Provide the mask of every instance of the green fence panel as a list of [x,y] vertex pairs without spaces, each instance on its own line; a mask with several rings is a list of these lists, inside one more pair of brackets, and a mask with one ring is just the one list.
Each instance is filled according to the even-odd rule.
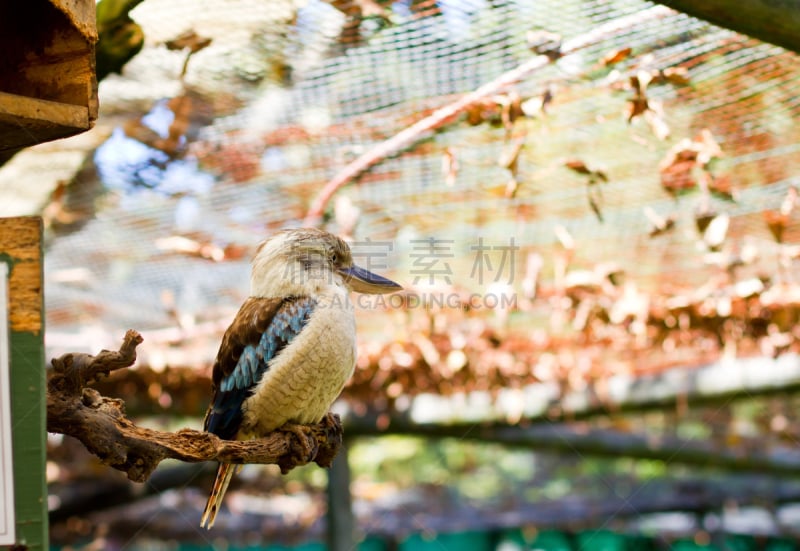
[[594,551],[599,550],[616,551],[614,550],[637,551],[648,551],[658,547],[652,538],[642,535],[622,534],[607,530],[583,531],[576,536],[577,548],[581,550]]
[[764,547],[764,551],[794,551],[800,548],[800,546],[796,540],[780,539],[770,539]]
[[[302,543],[295,546],[271,545],[265,548],[260,548],[266,551],[326,551],[326,548],[325,544],[318,542],[309,542],[307,543]],[[256,551],[255,549],[247,551]]]
[[719,551],[718,547],[712,544],[701,544],[694,541],[694,540],[683,539],[674,541],[671,547],[672,551]]
[[735,551],[753,551],[759,548],[754,537],[747,535],[727,535],[724,541],[726,550]]
[[386,542],[383,539],[375,537],[368,537],[364,540],[358,544],[358,551],[385,551],[387,548]]
[[[0,312],[4,316],[8,314],[9,343],[0,343],[2,347],[9,346],[11,426],[14,497],[16,520],[15,540],[19,548],[31,551],[40,551],[48,548],[47,490],[45,476],[46,452],[46,418],[44,336],[42,288],[42,221],[37,217],[0,218],[0,261],[8,266],[8,311]],[[6,278],[0,277],[0,285],[7,285]]]
[[462,533],[440,533],[432,537],[415,534],[410,536],[399,545],[399,551],[494,551],[495,547],[491,533],[487,532],[464,532]]
[[500,543],[504,545],[503,550],[511,551],[515,549],[527,551],[537,550],[546,551],[572,551],[573,548],[569,538],[565,533],[553,530],[547,530],[539,531],[529,535],[519,529],[504,531],[500,539]]

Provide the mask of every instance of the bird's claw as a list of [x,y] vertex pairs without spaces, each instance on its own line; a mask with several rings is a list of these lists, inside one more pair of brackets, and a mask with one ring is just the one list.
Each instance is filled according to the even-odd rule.
[[308,463],[314,460],[318,452],[318,447],[314,438],[311,437],[312,429],[307,425],[292,423],[287,423],[280,428],[283,431],[293,434],[294,438],[291,439],[291,446],[292,454],[279,463],[282,473],[285,474],[290,470],[296,466]]
[[320,447],[314,460],[319,466],[327,468],[331,466],[334,459],[343,444],[343,431],[341,422],[339,416],[330,412],[321,420],[320,425],[325,430],[324,439],[324,443],[320,443]]

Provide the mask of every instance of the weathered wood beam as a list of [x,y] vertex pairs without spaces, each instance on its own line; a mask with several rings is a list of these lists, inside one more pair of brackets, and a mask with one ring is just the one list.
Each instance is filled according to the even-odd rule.
[[[528,423],[544,421],[579,420],[608,415],[690,407],[698,407],[749,399],[757,397],[800,392],[800,355],[787,353],[775,358],[761,356],[750,358],[725,359],[704,366],[674,368],[651,374],[623,374],[612,376],[602,381],[602,390],[596,384],[581,389],[565,391],[557,382],[538,383],[515,389],[503,389],[492,395],[486,392],[446,395],[422,394],[411,398],[409,408],[403,413],[389,412],[390,418],[389,433],[395,424],[411,420],[418,424],[521,421]],[[362,419],[349,412],[344,418],[345,426],[359,427],[374,421],[372,417]]]
[[795,0],[656,0],[661,4],[695,17],[705,20],[718,26],[739,32],[782,47],[795,52],[800,52],[800,2]]
[[353,436],[374,436],[389,433],[436,438],[451,438],[492,442],[538,450],[547,450],[580,456],[623,457],[664,461],[668,463],[684,464],[732,471],[800,477],[800,452],[793,450],[781,450],[749,449],[744,446],[721,446],[706,440],[644,435],[603,429],[595,429],[585,424],[543,423],[526,426],[499,424],[460,423],[447,425],[441,424],[417,424],[409,422],[394,422],[389,431],[383,431],[372,425],[348,425],[348,435]]
[[97,84],[95,76],[95,45],[97,38],[95,19],[95,2],[88,0],[30,0],[25,2],[0,2],[0,46],[4,54],[0,59],[0,163],[23,147],[73,135],[91,129],[98,114]]
[[[458,509],[430,507],[424,514],[408,514],[410,506],[405,505],[399,514],[381,510],[373,514],[381,517],[378,523],[368,517],[364,522],[371,534],[384,535],[392,541],[411,533],[428,532],[436,534],[464,531],[464,525],[475,531],[531,526],[557,528],[572,530],[592,529],[613,519],[639,519],[646,515],[667,512],[695,513],[700,514],[715,512],[723,516],[729,514],[725,509],[733,504],[768,508],[785,503],[796,503],[800,498],[800,488],[796,483],[759,477],[739,476],[734,479],[710,480],[698,478],[653,478],[632,487],[626,496],[611,492],[602,498],[586,497],[576,493],[559,499],[542,499],[532,503],[519,503],[505,510],[496,506],[479,508],[465,504]],[[781,528],[777,525],[774,534],[779,536]]]
[[36,144],[53,139],[64,137],[90,129],[89,107],[68,104],[0,92],[0,149],[16,149]]

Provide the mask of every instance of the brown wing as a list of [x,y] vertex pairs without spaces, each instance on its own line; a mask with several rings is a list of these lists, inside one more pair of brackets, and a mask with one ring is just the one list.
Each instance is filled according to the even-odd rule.
[[235,438],[242,420],[242,406],[269,367],[271,361],[301,331],[317,304],[311,297],[289,297],[284,299],[250,298],[243,305],[224,336],[213,370],[213,394],[211,404],[204,420],[205,430],[226,439]]
[[250,297],[243,303],[233,321],[224,334],[212,372],[213,390],[217,390],[223,377],[230,375],[235,368],[243,350],[249,344],[253,345],[257,344],[268,327],[278,310],[285,300],[292,300],[281,298],[264,298]]
[[248,389],[239,389],[233,393],[220,390],[222,381],[234,371],[245,348],[249,345],[255,346],[285,300],[280,298],[260,298],[250,297],[243,304],[223,337],[212,372],[212,397],[204,419],[204,429],[226,439],[235,438],[242,418],[241,405],[248,395]]

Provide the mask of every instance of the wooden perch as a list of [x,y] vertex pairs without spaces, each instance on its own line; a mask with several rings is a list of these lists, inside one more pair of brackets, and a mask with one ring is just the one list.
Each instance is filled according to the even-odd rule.
[[248,441],[227,441],[209,433],[184,428],[173,433],[136,426],[125,414],[125,403],[121,400],[102,396],[88,385],[115,370],[130,367],[136,360],[136,348],[143,340],[139,333],[129,329],[118,352],[103,350],[96,356],[85,354],[66,354],[52,361],[53,372],[48,381],[47,400],[47,431],[75,437],[106,464],[125,472],[130,480],[144,482],[163,459],[172,458],[187,462],[216,461],[231,463],[278,464],[284,474],[296,466],[314,462],[323,467],[330,466],[342,443],[342,428],[338,415],[330,414],[318,425],[300,427],[287,425],[260,439]]

